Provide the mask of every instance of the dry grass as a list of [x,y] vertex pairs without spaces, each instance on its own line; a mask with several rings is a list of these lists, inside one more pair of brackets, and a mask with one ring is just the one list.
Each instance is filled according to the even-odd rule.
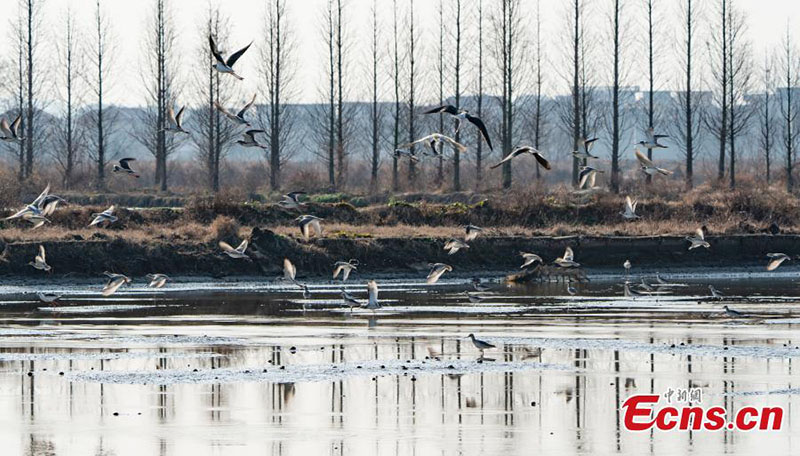
[[[413,202],[406,202],[399,196],[389,204],[375,204],[360,209],[346,203],[311,203],[305,211],[324,218],[323,226],[327,237],[339,238],[378,238],[399,237],[446,238],[463,236],[463,225],[470,223],[486,228],[485,236],[646,235],[684,235],[705,224],[713,234],[756,233],[775,221],[785,233],[800,233],[800,224],[795,216],[800,212],[800,199],[779,188],[764,189],[744,185],[740,190],[732,191],[705,186],[686,192],[667,186],[641,187],[625,192],[639,200],[638,212],[643,219],[626,222],[619,215],[625,196],[603,193],[581,198],[562,187],[546,192],[527,191],[488,195],[459,194],[454,197],[459,202],[441,203],[426,202],[424,195],[414,195]],[[0,237],[6,241],[26,241],[118,239],[134,242],[163,242],[212,245],[221,240],[235,241],[248,236],[254,226],[270,229],[281,235],[298,238],[301,234],[292,220],[299,214],[268,204],[241,203],[243,195],[229,193],[213,198],[199,198],[183,211],[167,209],[134,210],[118,208],[119,221],[107,228],[87,228],[91,213],[102,210],[103,206],[84,207],[73,205],[59,210],[51,217],[52,223],[32,231],[23,221],[0,223]],[[435,195],[437,201],[446,200],[446,195]]]

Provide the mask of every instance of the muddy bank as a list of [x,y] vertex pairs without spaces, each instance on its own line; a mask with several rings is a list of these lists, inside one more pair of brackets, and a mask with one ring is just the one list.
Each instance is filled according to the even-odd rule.
[[[53,276],[95,276],[107,270],[138,276],[154,272],[188,276],[275,276],[281,274],[282,258],[289,258],[296,264],[299,277],[324,277],[329,275],[336,260],[358,259],[360,273],[408,273],[425,270],[428,262],[442,262],[451,264],[456,272],[517,271],[521,262],[519,251],[537,253],[548,261],[560,256],[568,245],[573,248],[576,260],[591,273],[591,269],[604,270],[621,268],[623,262],[628,258],[636,269],[653,269],[746,267],[761,268],[766,264],[765,254],[769,252],[783,252],[791,255],[800,250],[800,235],[738,235],[709,237],[712,248],[687,251],[688,242],[680,237],[597,237],[581,236],[559,237],[480,237],[469,244],[470,248],[449,256],[442,248],[447,239],[419,238],[315,239],[305,242],[275,234],[267,229],[254,228],[248,253],[252,260],[236,260],[223,255],[215,243],[170,243],[157,240],[145,242],[121,239],[97,239],[44,242]],[[0,274],[8,276],[44,277],[49,274],[34,269],[27,264],[36,254],[38,242],[0,243]],[[785,267],[794,267],[790,261]]]

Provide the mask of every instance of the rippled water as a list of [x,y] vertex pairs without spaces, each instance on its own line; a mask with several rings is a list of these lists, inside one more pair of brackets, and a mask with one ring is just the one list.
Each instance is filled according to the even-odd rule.
[[[172,285],[178,293],[154,294],[141,288],[129,289],[113,299],[99,299],[95,289],[68,288],[66,301],[53,305],[32,301],[33,285],[0,289],[15,296],[0,303],[0,436],[4,455],[160,455],[459,454],[631,454],[798,454],[798,375],[800,307],[796,284],[790,280],[716,279],[713,284],[731,297],[722,302],[707,300],[707,281],[689,280],[672,295],[624,298],[618,281],[604,280],[575,286],[579,295],[569,296],[563,282],[512,287],[496,283],[481,304],[471,304],[463,293],[467,285],[456,280],[432,287],[405,281],[382,281],[380,298],[385,307],[377,311],[342,308],[337,285],[315,284],[307,301],[295,287],[245,283]],[[620,405],[629,395],[692,387],[703,388],[703,405],[723,405],[730,411],[749,405],[784,407],[783,430],[767,432],[628,432],[622,428]],[[469,332],[496,345],[482,356],[466,337]],[[356,279],[347,288],[366,301],[366,287]],[[747,315],[730,319],[720,308],[725,303]]]

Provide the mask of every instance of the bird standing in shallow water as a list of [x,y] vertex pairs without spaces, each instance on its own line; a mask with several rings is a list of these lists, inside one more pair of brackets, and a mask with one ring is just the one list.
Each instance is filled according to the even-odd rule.
[[481,358],[485,357],[484,356],[484,351],[487,349],[495,348],[495,345],[489,343],[485,341],[475,338],[474,334],[470,333],[468,336],[475,347],[479,350],[481,354]]

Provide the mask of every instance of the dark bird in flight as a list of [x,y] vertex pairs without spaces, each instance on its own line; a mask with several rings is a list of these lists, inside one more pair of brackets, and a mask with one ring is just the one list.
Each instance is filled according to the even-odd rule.
[[460,121],[464,120],[468,121],[477,127],[485,140],[490,150],[493,150],[492,144],[486,127],[483,121],[479,117],[470,115],[468,111],[463,109],[459,109],[451,105],[443,105],[424,112],[424,114],[434,114],[438,113],[440,114],[445,113],[450,115],[456,119],[456,133],[460,129]]

